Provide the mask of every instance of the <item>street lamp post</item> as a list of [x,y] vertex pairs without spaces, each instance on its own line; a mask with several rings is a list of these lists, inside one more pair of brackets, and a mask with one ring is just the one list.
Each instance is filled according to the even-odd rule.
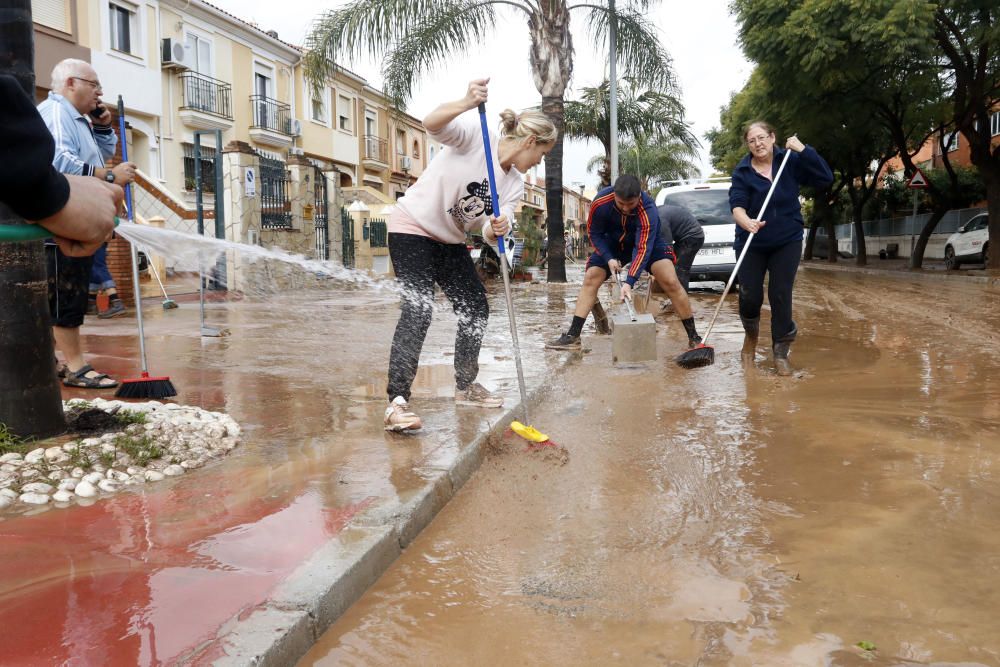
[[609,66],[610,92],[609,136],[610,144],[610,179],[612,186],[618,177],[618,129],[617,106],[616,40],[617,42],[615,11],[615,0],[609,0],[610,68]]

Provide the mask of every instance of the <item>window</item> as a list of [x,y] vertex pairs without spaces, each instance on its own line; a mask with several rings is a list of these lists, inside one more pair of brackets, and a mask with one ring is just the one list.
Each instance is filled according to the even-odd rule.
[[419,159],[420,157],[420,146],[418,140],[414,140],[413,145],[413,149],[412,153],[413,157]]
[[365,115],[365,134],[368,136],[377,136],[377,113],[371,110],[366,110]]
[[64,0],[32,0],[31,5],[33,22],[64,32],[69,33],[70,31],[68,3]]
[[991,136],[995,136],[1000,135],[1000,111],[991,114],[990,118]]
[[195,71],[199,73],[211,76],[213,72],[212,61],[212,42],[206,38],[196,34],[191,33],[187,33],[185,37],[185,59],[187,64]]
[[433,159],[435,155],[434,147],[433,145],[429,147],[429,154],[428,161],[434,160]]
[[397,130],[396,137],[396,150],[398,155],[405,156],[406,154],[406,137],[405,132],[401,130]]
[[338,100],[337,104],[338,112],[338,125],[339,129],[349,132],[353,132],[353,119],[352,100],[342,95],[338,95]]
[[326,98],[326,90],[311,93],[311,117],[313,121],[324,124],[328,122]]
[[135,8],[123,4],[109,3],[110,19],[111,49],[122,52],[132,54],[134,39],[136,35],[136,13]]
[[[200,149],[201,157],[201,180],[203,193],[215,193],[215,162],[216,150],[202,145]],[[184,190],[194,191],[196,186],[195,177],[195,164],[194,145],[190,143],[183,143]]]
[[947,152],[951,152],[957,150],[959,146],[959,132],[955,131],[945,137],[944,144],[944,150]]

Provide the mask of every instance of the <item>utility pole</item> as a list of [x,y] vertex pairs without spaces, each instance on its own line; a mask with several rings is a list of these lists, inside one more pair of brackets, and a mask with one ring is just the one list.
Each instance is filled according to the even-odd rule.
[[610,70],[609,74],[610,82],[610,112],[609,116],[610,164],[610,179],[613,186],[618,176],[618,133],[617,100],[616,46],[617,34],[615,0],[609,0]]

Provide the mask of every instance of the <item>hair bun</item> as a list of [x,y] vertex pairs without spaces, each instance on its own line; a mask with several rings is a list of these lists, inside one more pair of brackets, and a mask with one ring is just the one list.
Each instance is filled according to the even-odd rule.
[[500,113],[502,128],[503,126],[503,133],[507,135],[512,135],[517,127],[519,116],[516,112],[509,108],[504,110]]

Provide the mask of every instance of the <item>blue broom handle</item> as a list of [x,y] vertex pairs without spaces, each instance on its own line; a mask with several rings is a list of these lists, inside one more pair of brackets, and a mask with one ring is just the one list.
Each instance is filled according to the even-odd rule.
[[[486,116],[486,112],[485,103],[480,103],[478,107],[487,167],[493,217],[499,217],[500,210],[495,179],[491,146]],[[498,235],[497,240],[498,248],[501,259],[504,259],[505,247],[506,243],[503,235]]]
[[[122,161],[127,162],[128,160],[126,134],[126,125],[123,98],[119,94],[117,104],[119,123],[119,139],[121,143]],[[132,199],[131,184],[128,183],[124,186],[127,211],[127,215],[130,222],[134,222]]]

